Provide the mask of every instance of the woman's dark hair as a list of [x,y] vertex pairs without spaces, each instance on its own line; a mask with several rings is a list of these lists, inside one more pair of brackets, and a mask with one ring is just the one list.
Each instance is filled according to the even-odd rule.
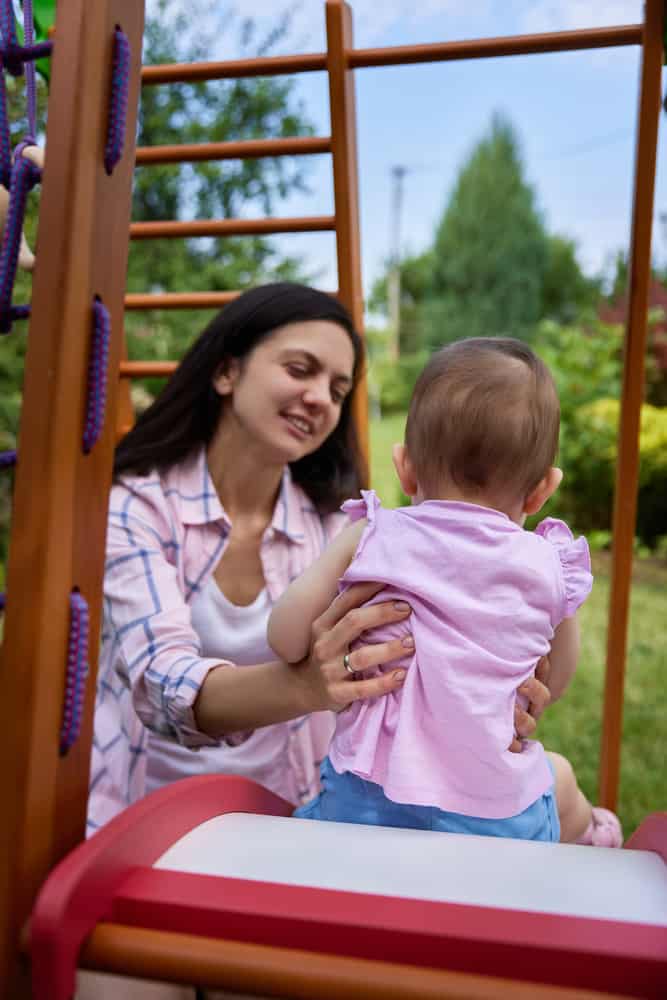
[[[212,384],[215,373],[226,359],[242,359],[278,328],[291,323],[318,320],[334,322],[348,333],[354,349],[354,379],[356,384],[363,357],[362,342],[346,309],[332,296],[299,284],[284,282],[263,285],[245,292],[217,314],[190,348],[162,392],[143,413],[115,450],[114,478],[128,472],[146,476],[153,468],[163,472],[184,459],[198,448],[209,443],[219,422],[223,403]],[[316,451],[291,464],[292,477],[308,495],[320,513],[335,511],[343,500],[358,493],[361,480],[360,452],[351,412],[351,394],[347,394],[337,427]]]

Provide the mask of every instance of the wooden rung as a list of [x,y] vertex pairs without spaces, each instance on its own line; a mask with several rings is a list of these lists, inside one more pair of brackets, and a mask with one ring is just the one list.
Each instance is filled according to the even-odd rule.
[[359,68],[446,61],[579,50],[628,45],[638,45],[642,43],[643,26],[639,24],[614,27],[468,40],[427,44],[351,50],[347,54],[348,66],[355,69]]
[[138,310],[161,309],[219,309],[231,302],[240,295],[240,291],[221,291],[216,292],[161,293],[145,294],[126,294],[125,299],[125,309],[129,311]]
[[156,377],[169,377],[176,369],[179,363],[172,361],[121,361],[119,368],[119,378]]
[[[143,294],[139,293],[127,294],[125,298],[125,311],[162,309],[166,310],[179,309],[221,309],[239,296],[242,292],[237,291],[162,293]],[[339,297],[339,291],[325,292],[333,297]]]
[[254,235],[299,232],[335,231],[336,221],[334,216],[319,216],[317,217],[207,220],[148,222],[135,222],[130,225],[130,236],[132,240],[147,239],[230,236],[237,235]]
[[248,77],[285,75],[304,72],[321,71],[326,69],[326,53],[287,55],[219,62],[180,63],[149,66],[142,67],[141,78],[142,86],[172,83],[202,82],[218,79],[231,79]]
[[291,155],[308,155],[325,154],[331,152],[331,137],[294,137],[286,138],[229,142],[154,146],[137,148],[136,155],[137,166],[170,163],[210,161],[233,159],[244,159]]

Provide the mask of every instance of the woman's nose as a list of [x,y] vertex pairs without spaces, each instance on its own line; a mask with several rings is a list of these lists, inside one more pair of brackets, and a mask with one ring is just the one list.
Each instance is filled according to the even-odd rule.
[[323,407],[330,404],[331,400],[330,390],[328,380],[320,379],[313,379],[305,388],[303,396],[304,401],[307,405]]

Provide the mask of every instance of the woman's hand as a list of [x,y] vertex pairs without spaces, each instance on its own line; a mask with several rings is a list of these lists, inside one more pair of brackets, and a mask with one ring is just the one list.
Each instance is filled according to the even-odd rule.
[[360,606],[380,591],[385,584],[366,583],[354,585],[341,594],[313,624],[313,639],[309,656],[294,668],[302,673],[306,685],[307,711],[327,709],[340,710],[356,700],[382,696],[400,687],[407,671],[400,669],[367,679],[355,677],[354,672],[361,673],[404,656],[414,648],[413,638],[409,635],[386,642],[364,645],[349,653],[349,646],[367,630],[404,619],[412,612],[408,603],[389,601],[364,607]]
[[528,709],[524,710],[516,705],[514,718],[516,734],[509,748],[513,752],[521,752],[522,746],[522,739],[528,738],[534,731],[541,715],[551,700],[551,694],[547,685],[550,666],[548,657],[543,657],[537,665],[534,676],[525,681],[517,691],[528,700]]

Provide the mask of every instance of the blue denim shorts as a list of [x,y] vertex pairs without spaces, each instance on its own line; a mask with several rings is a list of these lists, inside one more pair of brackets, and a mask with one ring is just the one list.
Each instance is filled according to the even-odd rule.
[[394,802],[386,796],[381,786],[348,772],[338,774],[326,757],[320,768],[321,792],[315,799],[295,811],[294,816],[307,819],[432,830],[447,832],[519,839],[558,842],[560,835],[560,826],[553,787],[517,816],[501,819],[479,818],[441,810],[436,807],[420,806]]

